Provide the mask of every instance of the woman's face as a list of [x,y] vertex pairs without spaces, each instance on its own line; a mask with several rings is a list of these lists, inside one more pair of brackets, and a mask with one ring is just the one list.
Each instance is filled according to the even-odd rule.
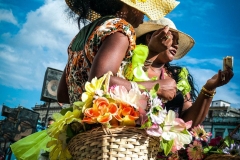
[[128,22],[135,28],[136,28],[141,24],[143,23],[144,15],[143,13],[136,9],[125,4],[124,4],[122,9],[117,14],[118,17],[123,18]]
[[177,32],[171,31],[169,32],[171,32],[173,37],[172,39],[173,41],[171,47],[170,47],[166,50],[160,53],[159,54],[156,60],[157,62],[162,63],[166,63],[171,62],[174,58],[178,49],[178,44],[179,36]]

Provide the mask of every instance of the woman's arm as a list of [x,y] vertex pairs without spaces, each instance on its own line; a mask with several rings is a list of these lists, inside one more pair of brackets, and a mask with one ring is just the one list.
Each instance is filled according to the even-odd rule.
[[64,70],[58,86],[57,93],[57,98],[58,102],[62,103],[66,103],[68,104],[70,103],[68,94],[68,90],[66,82],[66,67]]
[[[192,126],[196,126],[204,121],[205,118],[208,113],[210,105],[212,101],[213,96],[212,96],[209,94],[215,95],[213,94],[217,87],[218,87],[222,86],[226,84],[230,81],[234,74],[230,68],[229,68],[225,71],[220,71],[210,79],[207,81],[205,85],[204,84],[205,91],[202,90],[198,96],[195,102],[190,107],[190,103],[188,103],[184,104],[183,108],[183,112],[181,116],[181,118],[185,121],[187,121],[192,120],[193,122]],[[206,91],[210,93],[211,94],[206,93]]]
[[[115,75],[116,75],[123,59],[128,51],[129,43],[128,37],[123,34],[119,32],[117,32],[107,37],[103,42],[98,52],[94,58],[90,73],[89,79],[87,80],[91,81],[92,78],[96,77],[100,77],[109,71],[110,71]],[[158,94],[165,98],[167,100],[171,100],[176,94],[176,84],[174,80],[156,80],[158,81],[154,81],[138,82],[138,83],[146,87],[146,89],[150,90],[154,85],[158,83],[160,84],[160,88]],[[125,86],[127,90],[131,90],[131,83],[128,81],[124,79],[114,76],[112,76],[110,80],[110,86],[115,85],[120,85]]]

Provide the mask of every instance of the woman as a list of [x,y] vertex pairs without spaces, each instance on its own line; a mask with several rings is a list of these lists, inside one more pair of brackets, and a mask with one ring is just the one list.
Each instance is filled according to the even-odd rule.
[[[66,0],[67,3],[71,10],[79,15],[78,23],[91,16],[93,10],[102,16],[89,25],[85,26],[72,41],[68,48],[68,61],[59,85],[57,98],[60,103],[72,103],[81,99],[81,95],[84,90],[85,81],[91,81],[92,78],[96,77],[100,77],[109,71],[110,71],[115,75],[111,77],[110,86],[120,84],[126,87],[128,90],[131,89],[131,82],[125,79],[122,73],[125,64],[130,62],[132,54],[131,52],[135,47],[135,36],[134,27],[136,27],[143,22],[144,14],[145,14],[150,18],[155,19],[164,15],[163,13],[168,13],[179,3],[172,0],[162,0],[162,4],[155,4],[156,1],[152,0],[134,2],[130,0],[114,0],[110,1],[104,0],[98,1],[100,0]],[[158,82],[162,87],[157,93],[168,100],[172,99],[176,93],[176,85],[174,81],[156,80],[157,81],[138,82],[150,90]],[[155,40],[149,50],[149,55],[148,59],[151,58],[161,51],[162,51],[170,45],[162,41],[157,44]],[[162,30],[160,34],[156,36],[156,38],[165,36],[168,31],[168,27],[164,30]]]
[[202,88],[199,95],[197,96],[196,89],[194,87],[191,75],[188,73],[186,69],[182,69],[182,67],[176,66],[172,66],[168,63],[172,61],[172,60],[181,58],[192,48],[194,44],[194,40],[189,36],[182,32],[177,30],[175,25],[170,19],[166,18],[162,18],[161,20],[155,21],[146,22],[142,24],[136,29],[137,39],[137,44],[143,44],[139,46],[147,49],[147,45],[152,41],[152,37],[157,34],[164,29],[164,26],[169,26],[170,28],[165,39],[171,42],[171,46],[164,51],[159,53],[156,57],[154,61],[145,61],[145,68],[149,77],[156,77],[159,79],[173,79],[177,82],[178,90],[176,97],[172,100],[165,103],[167,109],[175,110],[184,121],[193,120],[192,126],[196,126],[202,123],[206,116],[208,112],[212,99],[216,92],[216,88],[222,86],[226,84],[230,81],[233,76],[233,71],[229,68],[224,71],[220,71],[206,82],[206,83]]
[[[84,86],[87,81],[91,81],[95,77],[101,77],[110,70],[114,75],[110,78],[110,86],[120,84],[131,90],[131,82],[125,79],[121,71],[125,64],[131,61],[132,51],[135,47],[135,42],[136,36],[134,31],[134,27],[138,27],[143,21],[144,13],[151,19],[158,19],[171,11],[179,3],[174,0],[161,0],[162,3],[159,3],[155,0],[150,0],[142,1],[138,0],[134,1],[130,0],[65,0],[71,10],[70,15],[74,13],[80,15],[78,20],[79,24],[87,18],[94,21],[83,28],[76,36],[70,44],[68,48],[68,61],[59,85],[57,98],[59,102],[72,104],[73,102],[81,100],[81,95],[84,91]],[[46,131],[42,131],[34,134],[23,139],[11,146],[12,150],[18,159],[37,159],[41,149],[46,149],[46,144],[52,139],[48,136]],[[170,81],[162,80],[156,80],[154,81],[141,82],[147,89],[151,89],[158,82],[162,87],[157,93],[169,101],[176,95],[176,84],[174,80]],[[149,58],[153,57],[159,52],[164,50],[169,45],[164,42],[160,45],[154,41],[153,47],[150,47]],[[57,151],[50,147],[50,160],[51,156],[66,156],[62,159],[69,159],[69,154],[67,149],[59,151],[59,147],[56,147]],[[157,37],[164,37],[169,29],[165,28]],[[164,92],[167,88],[170,92]],[[31,146],[38,146],[36,148]],[[161,47],[156,47],[157,45]]]

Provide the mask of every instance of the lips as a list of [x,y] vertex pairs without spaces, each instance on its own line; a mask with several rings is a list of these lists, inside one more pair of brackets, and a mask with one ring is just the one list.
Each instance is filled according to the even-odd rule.
[[174,56],[176,55],[177,50],[173,48],[174,49],[170,49],[170,53]]

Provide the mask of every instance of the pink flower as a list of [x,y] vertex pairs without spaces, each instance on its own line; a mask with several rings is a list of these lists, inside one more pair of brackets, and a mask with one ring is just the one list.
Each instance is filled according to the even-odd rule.
[[151,127],[146,130],[147,134],[152,135],[150,136],[160,137],[162,133],[162,128],[157,124],[153,124]]
[[203,127],[202,125],[197,125],[199,126],[194,127],[190,132],[193,136],[194,137],[197,139],[199,139],[207,142],[210,136],[211,136],[213,135],[209,132],[206,132]]
[[203,150],[202,145],[200,141],[195,140],[193,143],[194,144],[189,144],[189,147],[187,149],[188,156],[190,160],[199,160],[203,159]]

